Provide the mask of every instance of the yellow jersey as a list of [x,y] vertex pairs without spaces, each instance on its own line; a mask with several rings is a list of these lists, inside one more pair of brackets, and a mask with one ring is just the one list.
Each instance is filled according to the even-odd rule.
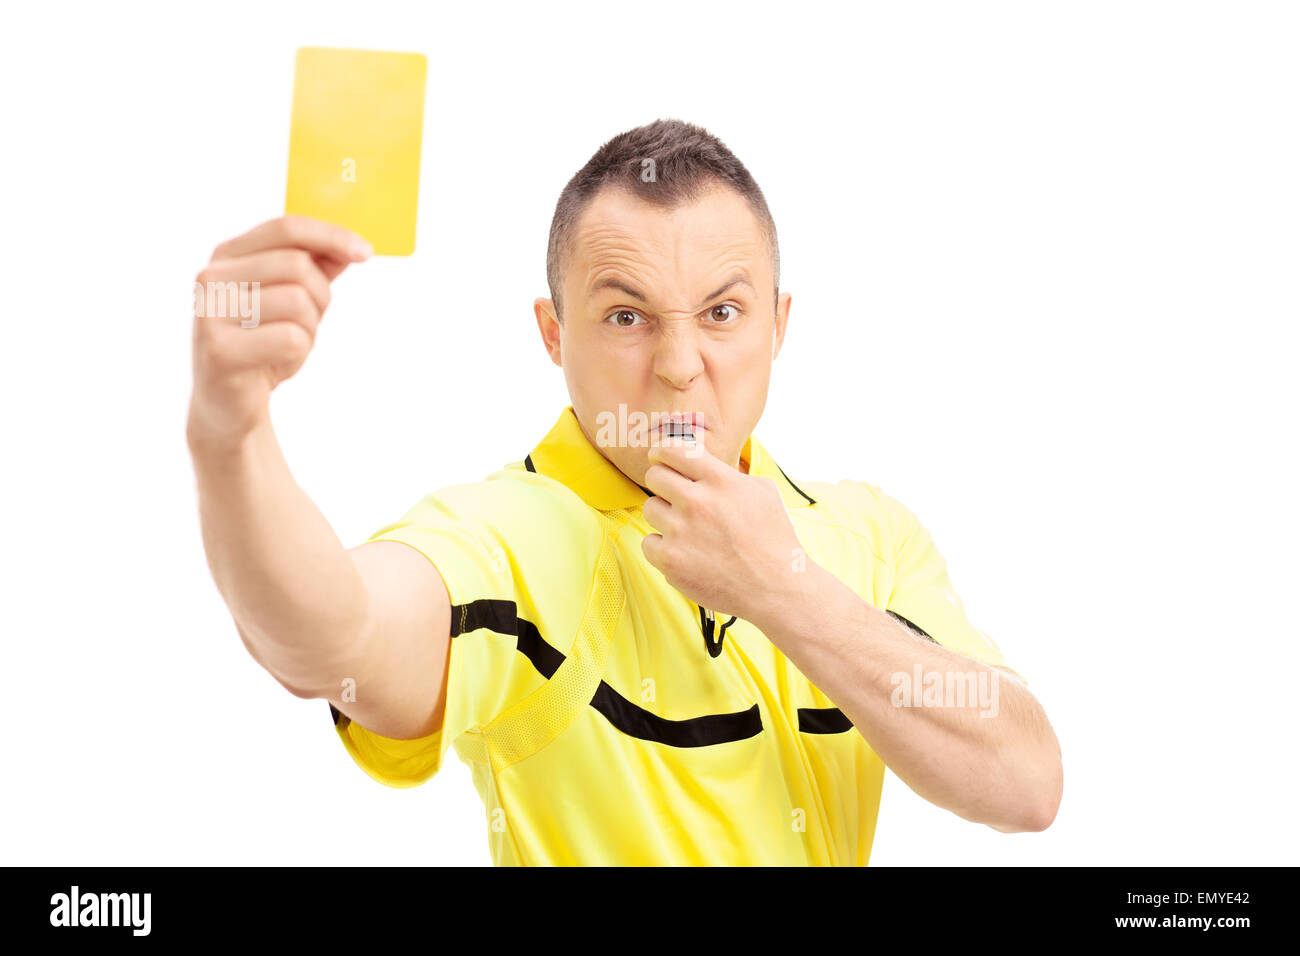
[[[650,493],[621,472],[588,441],[570,405],[532,452],[476,483],[449,486],[420,500],[397,522],[377,530],[369,540],[400,540],[424,555],[444,578],[453,608],[444,718],[438,732],[405,741],[371,733],[330,704],[335,729],[351,757],[375,780],[392,787],[414,787],[436,774],[450,745],[469,769],[485,808],[491,855],[495,865],[867,865],[874,836],[885,765],[843,713],[752,624],[734,617],[725,621],[681,595],[645,557],[640,542],[651,529],[640,510]],[[806,556],[832,573],[863,598],[945,647],[990,665],[1007,665],[994,640],[970,624],[929,533],[905,507],[869,483],[793,483],[751,433],[740,455],[749,473],[775,480]]]

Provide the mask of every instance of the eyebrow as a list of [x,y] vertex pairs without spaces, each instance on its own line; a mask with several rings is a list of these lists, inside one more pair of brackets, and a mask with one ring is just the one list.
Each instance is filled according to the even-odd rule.
[[[593,285],[589,294],[594,294],[605,289],[613,289],[621,292],[643,303],[648,304],[648,299],[641,291],[613,276],[603,278]],[[738,273],[727,280],[723,285],[706,297],[699,307],[702,308],[710,302],[740,283],[747,286],[756,293],[752,282],[743,274]]]

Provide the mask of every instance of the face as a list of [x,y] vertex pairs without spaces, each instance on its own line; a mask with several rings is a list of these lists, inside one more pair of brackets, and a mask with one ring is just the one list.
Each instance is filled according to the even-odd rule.
[[[598,191],[578,223],[568,257],[562,290],[563,322],[559,322],[551,299],[535,300],[537,322],[551,359],[563,368],[573,409],[589,441],[627,476],[643,485],[649,448],[665,432],[659,417],[681,412],[697,416],[695,439],[722,461],[740,468],[740,451],[764,410],[773,359],[782,344],[791,300],[787,293],[776,298],[771,254],[760,223],[743,198],[730,188],[717,187],[674,209],[657,208],[618,188]],[[636,433],[637,413],[660,431]],[[622,404],[627,427],[617,427]]]

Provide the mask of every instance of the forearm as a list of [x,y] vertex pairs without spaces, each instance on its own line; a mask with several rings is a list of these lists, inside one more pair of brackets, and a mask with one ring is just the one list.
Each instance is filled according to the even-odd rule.
[[[803,673],[840,708],[890,769],[920,796],[967,819],[1008,831],[1041,829],[1050,823],[1060,799],[1061,768],[1058,742],[1040,705],[1024,685],[1008,674],[927,641],[867,602],[823,568],[811,563],[805,572],[793,577],[791,589],[753,621]],[[985,688],[984,702],[978,695],[963,702],[944,700],[942,706],[923,706],[922,687],[913,687],[918,664],[924,684],[929,674],[956,676],[966,688]],[[996,708],[987,707],[987,692],[991,688]],[[910,689],[912,706],[899,706],[908,699],[901,690]]]
[[366,589],[355,563],[317,507],[294,481],[268,419],[235,448],[209,441],[191,424],[186,433],[196,473],[203,540],[211,573],[251,654],[284,685],[300,696],[320,696],[322,676],[344,672],[363,637],[368,611]]

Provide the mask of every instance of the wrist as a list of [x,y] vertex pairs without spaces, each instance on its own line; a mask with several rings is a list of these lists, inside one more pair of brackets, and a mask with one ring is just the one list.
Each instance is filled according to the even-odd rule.
[[270,431],[269,415],[261,415],[245,426],[235,429],[214,426],[199,411],[192,401],[186,424],[186,442],[193,459],[220,459],[238,457],[244,454],[258,442],[262,434]]
[[747,620],[768,635],[781,632],[788,620],[795,619],[806,619],[808,608],[820,605],[829,583],[827,571],[800,552],[787,568],[772,576],[770,585],[756,593],[756,604]]

